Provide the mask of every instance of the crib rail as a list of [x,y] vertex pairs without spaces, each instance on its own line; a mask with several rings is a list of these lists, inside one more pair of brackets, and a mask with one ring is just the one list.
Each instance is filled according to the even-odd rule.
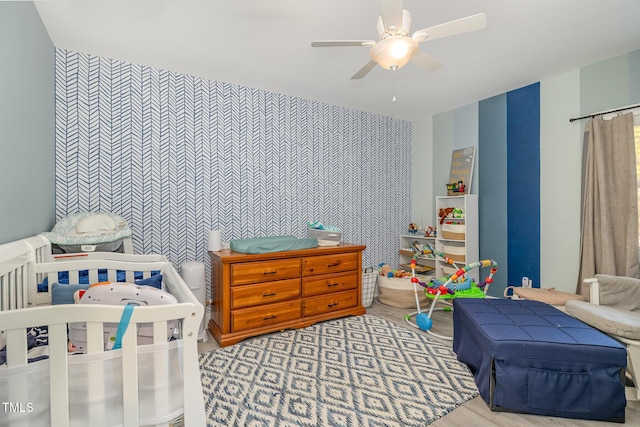
[[[39,235],[28,239],[0,245],[0,326],[6,337],[7,365],[0,368],[0,385],[5,379],[2,373],[27,371],[33,366],[46,366],[44,384],[48,384],[47,400],[50,411],[47,415],[52,426],[68,426],[76,409],[69,406],[72,399],[69,385],[73,380],[75,362],[83,358],[114,359],[121,368],[117,383],[121,383],[122,416],[125,426],[152,425],[168,425],[166,420],[153,420],[140,424],[140,414],[149,412],[140,404],[139,395],[144,394],[139,376],[147,376],[145,369],[152,369],[152,375],[169,380],[166,367],[146,362],[147,353],[156,348],[162,350],[153,357],[162,356],[179,352],[178,367],[183,378],[180,413],[184,413],[184,423],[188,426],[205,425],[204,405],[202,399],[197,347],[198,332],[204,309],[170,263],[162,255],[148,255],[104,254],[93,253],[86,256],[56,258],[51,256],[48,241]],[[123,306],[91,305],[78,304],[50,306],[52,285],[47,292],[37,292],[37,285],[46,277],[50,285],[58,280],[58,272],[68,272],[70,283],[78,283],[80,271],[86,271],[90,282],[98,282],[98,270],[106,270],[110,281],[116,281],[116,271],[124,271],[128,282],[133,282],[135,272],[141,273],[145,279],[158,270],[163,276],[163,289],[174,295],[179,303],[159,306],[136,307],[133,311],[129,326],[123,337],[122,349],[107,352],[104,347],[105,324],[119,324],[123,311]],[[26,328],[48,326],[49,360],[28,363]],[[67,330],[69,323],[82,322],[87,324],[87,355],[69,355],[67,347]],[[152,324],[153,344],[138,346],[137,325]],[[167,323],[178,320],[179,340],[167,343]],[[91,384],[99,385],[110,379],[99,370],[90,370]],[[94,402],[102,400],[101,387],[92,387],[87,391]],[[17,393],[21,387],[0,387],[0,393]],[[92,412],[87,425],[98,417]],[[109,406],[96,410],[109,413]],[[158,393],[159,399],[167,399]],[[31,386],[23,384],[25,389]]]
[[[114,252],[87,252],[85,253],[76,253],[56,254],[51,256],[52,260],[59,261],[70,261],[88,259],[111,260],[129,262],[145,262],[168,261],[164,255],[156,254],[129,254]],[[46,262],[45,260],[38,262]]]
[[[124,307],[100,305],[63,305],[10,311],[2,314],[3,324],[7,334],[7,367],[14,368],[27,365],[27,346],[25,328],[47,325],[49,329],[49,358],[48,362],[51,426],[68,426],[71,410],[69,392],[70,377],[74,374],[69,368],[69,363],[73,358],[85,356],[70,355],[67,350],[67,324],[74,322],[87,322],[88,336],[94,338],[87,343],[89,354],[109,353],[104,350],[103,327],[105,323],[119,323]],[[191,303],[180,303],[168,306],[136,307],[133,311],[129,326],[123,338],[122,349],[113,351],[120,352],[122,366],[121,373],[124,426],[138,426],[140,414],[139,401],[139,373],[140,367],[137,341],[136,326],[145,323],[154,323],[154,343],[166,343],[166,326],[168,321],[177,320],[183,323],[185,333],[183,337],[182,349],[184,359],[195,361],[192,365],[198,370],[197,359],[197,328],[199,324],[199,316]],[[184,403],[185,422],[193,421],[201,410],[194,404],[194,398],[188,399],[185,392]],[[93,380],[99,385],[103,375],[99,371]],[[183,370],[192,370],[191,366],[182,366],[185,380],[190,375]],[[97,399],[101,397],[100,386],[94,391]],[[186,391],[188,386],[185,381],[184,387]],[[161,367],[160,371],[167,368]]]
[[48,262],[52,260],[51,243],[45,237],[40,235],[37,235],[21,240],[31,247],[34,253],[36,262]]
[[0,245],[0,311],[12,310],[28,306],[30,301],[35,301],[36,296],[35,289],[31,286],[35,281],[35,277],[34,270],[36,261],[34,252],[29,244],[23,241],[18,241]]
[[[124,272],[125,282],[134,283],[136,279],[136,273],[140,274],[142,278],[148,278],[157,271],[169,280],[163,280],[163,288],[171,292],[172,283],[180,283],[181,279],[170,271],[176,271],[169,263],[160,261],[152,262],[124,262],[111,260],[87,259],[70,259],[63,262],[58,261],[35,264],[34,269],[37,276],[43,276],[47,278],[49,285],[58,281],[58,273],[63,272],[68,273],[68,283],[74,284],[81,283],[80,277],[83,272],[87,277],[84,283],[92,284],[99,282],[100,271],[107,275],[107,281],[118,282],[118,272]],[[47,292],[38,292],[36,301],[30,301],[38,306],[49,305],[51,301],[52,286],[49,286]],[[189,300],[189,295],[182,295],[185,299]],[[180,290],[180,285],[172,287]]]

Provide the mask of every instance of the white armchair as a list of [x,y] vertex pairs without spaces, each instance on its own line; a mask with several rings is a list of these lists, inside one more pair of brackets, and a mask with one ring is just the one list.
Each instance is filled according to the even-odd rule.
[[573,300],[566,303],[566,312],[576,318],[598,329],[624,344],[627,349],[627,375],[634,385],[626,387],[626,396],[628,400],[640,400],[640,387],[638,383],[640,379],[640,279],[605,275],[596,275],[595,278],[585,279],[584,283],[590,287],[590,302]]

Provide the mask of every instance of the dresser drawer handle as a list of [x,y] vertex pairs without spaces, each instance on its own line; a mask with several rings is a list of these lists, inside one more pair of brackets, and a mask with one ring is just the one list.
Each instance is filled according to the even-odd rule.
[[277,318],[277,315],[273,314],[269,315],[268,315],[263,318],[264,321],[269,320]]
[[276,271],[266,271],[262,273],[264,274],[262,275],[268,275],[275,274],[278,272]]
[[275,294],[277,293],[270,291],[266,291],[268,292],[263,293],[263,297],[269,297],[277,295]]
[[336,267],[340,265],[340,262],[336,262],[334,263],[328,264],[327,268],[328,267]]
[[330,287],[338,286],[341,284],[339,283],[328,283],[327,286]]
[[332,303],[328,303],[328,307],[331,308],[338,305],[340,303],[336,302],[330,302]]

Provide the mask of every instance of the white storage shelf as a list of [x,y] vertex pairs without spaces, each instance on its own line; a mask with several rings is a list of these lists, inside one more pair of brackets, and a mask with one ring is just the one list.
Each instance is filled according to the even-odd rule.
[[[452,258],[458,267],[474,262],[479,261],[479,239],[478,229],[479,225],[477,195],[468,194],[457,196],[442,196],[436,198],[437,236],[435,243],[435,250],[443,253]],[[451,275],[456,269],[439,258],[435,263],[435,272],[437,278]],[[440,224],[439,213],[440,209],[451,207],[462,210],[463,216],[459,218],[446,218],[444,224]],[[479,272],[475,269],[469,272],[468,276],[478,281]],[[454,222],[457,224],[446,224],[448,222]]]
[[[423,235],[413,234],[400,235],[400,248],[399,252],[400,258],[399,266],[408,266],[411,262],[414,252],[411,246],[414,241],[423,246],[429,245],[435,249],[435,237],[428,237]],[[431,255],[425,255],[417,258],[416,263],[420,266],[426,267],[432,270],[435,269],[435,258]]]

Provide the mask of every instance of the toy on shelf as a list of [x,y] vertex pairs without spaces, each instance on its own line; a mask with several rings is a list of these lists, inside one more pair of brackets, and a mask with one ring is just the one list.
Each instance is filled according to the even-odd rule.
[[[444,336],[434,333],[431,329],[433,324],[432,315],[438,302],[442,302],[445,306],[439,309],[446,311],[452,310],[452,305],[450,301],[456,298],[484,298],[493,280],[493,276],[497,271],[497,263],[492,260],[484,260],[472,263],[460,268],[453,275],[434,280],[429,283],[420,282],[415,275],[416,256],[411,260],[412,274],[411,279],[414,289],[417,311],[405,315],[405,319],[409,324],[441,339],[452,341],[452,337]],[[472,279],[467,279],[466,274],[469,270],[483,267],[490,267],[490,272],[484,282],[478,284]],[[426,314],[421,311],[418,295],[418,285],[423,286],[426,297],[432,300],[429,310]],[[442,258],[448,263],[458,268],[453,261],[443,253],[427,249],[431,253]],[[416,324],[410,320],[414,315]]]
[[435,238],[437,234],[435,226],[427,226],[425,229],[425,237],[433,237]]
[[456,219],[460,219],[464,218],[464,213],[462,209],[452,207],[449,207],[445,208],[441,208],[439,211],[440,224],[442,224],[449,218]]
[[456,196],[461,194],[465,194],[465,191],[466,187],[463,181],[461,179],[460,181],[446,184],[447,190],[447,195],[452,196]]
[[446,219],[446,218],[450,218],[453,212],[454,208],[452,207],[448,207],[446,208],[441,208],[439,211],[440,224],[443,224]]
[[411,234],[417,234],[418,232],[418,227],[416,223],[410,223],[408,227],[408,233]]

